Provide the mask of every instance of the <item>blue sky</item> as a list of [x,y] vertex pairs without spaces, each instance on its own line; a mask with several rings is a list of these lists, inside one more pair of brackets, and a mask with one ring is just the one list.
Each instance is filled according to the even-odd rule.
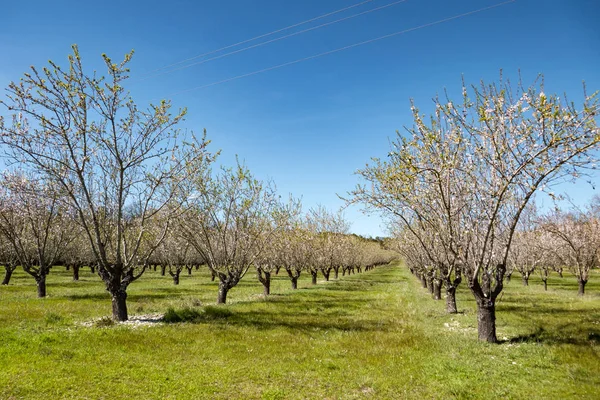
[[[335,194],[344,194],[358,182],[353,172],[375,156],[384,157],[396,132],[411,124],[410,98],[425,112],[431,107],[431,99],[446,88],[452,97],[460,97],[461,74],[470,83],[496,80],[502,68],[506,77],[515,77],[520,68],[527,84],[539,73],[545,74],[547,92],[565,92],[574,100],[581,99],[583,79],[591,92],[600,89],[600,2],[596,0],[520,0],[486,11],[278,69],[202,89],[180,92],[436,21],[503,2],[499,0],[409,0],[387,8],[217,60],[148,79],[140,79],[155,69],[361,2],[357,0],[314,0],[112,1],[97,2],[56,0],[51,2],[31,0],[25,3],[4,0],[0,6],[0,87],[6,87],[10,80],[17,80],[31,65],[42,66],[50,59],[64,65],[72,43],[79,44],[85,66],[101,71],[101,52],[116,60],[135,48],[130,89],[138,105],[169,97],[176,107],[188,107],[189,115],[182,127],[197,131],[206,128],[214,150],[222,149],[221,163],[232,164],[237,153],[258,177],[273,179],[283,195],[290,193],[302,197],[305,207],[321,204],[333,209],[343,204]],[[384,234],[379,218],[363,216],[357,208],[345,211],[356,233],[375,236]],[[289,33],[388,4],[396,0],[374,0],[366,4],[285,33]],[[595,193],[588,184],[565,187],[576,201],[583,202]]]

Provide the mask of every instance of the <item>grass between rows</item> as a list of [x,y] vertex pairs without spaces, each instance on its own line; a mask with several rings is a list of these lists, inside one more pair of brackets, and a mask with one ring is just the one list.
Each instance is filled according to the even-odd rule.
[[406,269],[394,264],[313,287],[305,276],[296,292],[289,289],[289,280],[281,275],[274,278],[271,298],[260,297],[261,288],[252,273],[230,292],[225,312],[214,311],[217,287],[204,270],[182,278],[179,286],[151,271],[130,287],[128,302],[130,314],[164,313],[167,309],[209,312],[215,318],[197,318],[195,323],[161,324],[135,328],[130,326],[86,327],[80,323],[110,314],[110,298],[98,278],[83,270],[79,282],[71,282],[69,272],[55,268],[48,279],[48,299],[37,299],[33,280],[19,271],[10,286],[0,288],[0,399],[125,399],[137,397],[145,399],[272,399],[449,398],[498,399],[597,398],[600,385],[600,274],[591,277],[585,298],[576,298],[577,284],[572,276],[550,278],[548,293],[534,277],[529,287],[522,287],[517,278],[508,285],[498,304],[498,335],[505,342],[495,345],[477,342],[475,305],[464,285],[458,293],[459,315],[445,315],[443,301],[434,301]]

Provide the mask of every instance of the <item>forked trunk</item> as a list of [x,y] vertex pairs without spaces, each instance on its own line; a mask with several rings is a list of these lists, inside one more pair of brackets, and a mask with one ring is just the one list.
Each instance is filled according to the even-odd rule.
[[326,269],[321,271],[326,281],[329,281],[330,277],[330,275],[331,269]]
[[316,285],[317,283],[317,271],[311,271],[311,284]]
[[357,267],[357,273],[362,273],[362,268],[361,267]]
[[276,267],[275,274],[278,275],[281,268],[280,266],[278,267]]
[[37,296],[38,298],[42,298],[46,297],[46,277],[47,276],[43,275],[36,278],[37,290]]
[[192,272],[193,266],[186,266],[187,272],[188,270],[188,275],[191,276],[192,274]]
[[458,312],[456,304],[456,288],[453,286],[449,286],[446,290],[446,309],[447,313],[454,314]]
[[494,302],[487,299],[483,299],[477,302],[478,326],[478,337],[480,341],[485,341],[491,343],[497,343],[495,319],[496,321],[495,312],[495,306]]
[[263,286],[263,293],[266,297],[270,295],[271,273],[266,271],[263,272],[262,270],[258,269],[257,272],[257,276],[259,281]]
[[128,319],[127,305],[126,302],[127,295],[126,291],[119,289],[112,291],[111,290],[112,310],[112,316],[114,321],[127,321]]
[[219,285],[217,301],[217,304],[226,304],[226,301],[229,288],[227,284],[220,282]]
[[587,280],[579,279],[578,282],[578,296],[583,296],[585,292],[585,286],[587,282]]

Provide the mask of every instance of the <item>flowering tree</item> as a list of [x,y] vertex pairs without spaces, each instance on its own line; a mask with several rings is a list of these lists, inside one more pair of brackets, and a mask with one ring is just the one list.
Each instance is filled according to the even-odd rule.
[[247,168],[239,164],[233,169],[223,169],[212,178],[205,173],[195,176],[185,200],[185,211],[179,221],[179,233],[206,261],[209,269],[219,280],[219,286],[217,304],[225,304],[229,290],[237,285],[252,265],[254,265],[277,228],[272,220],[273,213],[280,204],[273,185],[256,180]]
[[[510,249],[507,267],[520,273],[522,278],[522,282],[524,286],[528,286],[530,276],[539,266],[543,261],[544,256],[547,252],[543,245],[542,232],[537,225],[537,215],[535,207],[531,206],[526,208],[520,220],[517,230],[514,235],[513,243]],[[545,277],[547,280],[547,273]]]
[[565,213],[558,209],[544,217],[541,227],[546,232],[555,240],[551,251],[558,259],[561,264],[566,266],[577,278],[579,287],[578,294],[583,297],[589,277],[589,271],[599,264],[600,246],[600,220],[590,212],[576,210]]
[[[192,265],[194,256],[193,251],[189,243],[188,243],[179,236],[172,233],[165,238],[165,239],[158,248],[153,259],[161,265],[161,270],[163,268],[168,271],[173,280],[174,285],[178,285],[180,281],[180,274],[186,266]],[[178,229],[175,225],[174,230]]]
[[509,83],[501,80],[499,84],[473,86],[470,97],[468,88],[463,86],[463,97],[459,104],[435,98],[435,113],[427,123],[413,105],[414,126],[409,129],[410,137],[399,136],[386,162],[378,159],[358,172],[370,185],[359,185],[352,193],[351,202],[359,202],[401,220],[408,229],[416,219],[434,227],[430,232],[437,235],[446,255],[459,266],[477,303],[479,340],[496,342],[495,307],[497,297],[502,291],[508,256],[521,214],[536,192],[563,179],[577,176],[579,167],[588,166],[594,161],[594,152],[600,140],[600,131],[597,126],[598,101],[596,95],[585,96],[581,109],[555,95],[546,95],[539,81],[525,89],[520,85],[516,92]]
[[5,270],[5,274],[1,284],[4,285],[8,285],[10,282],[13,273],[16,269],[18,265],[18,259],[13,247],[8,239],[2,235],[0,229],[0,263],[4,266]]
[[75,237],[68,214],[69,211],[59,193],[50,186],[32,180],[23,175],[16,175],[6,174],[0,185],[0,230],[12,248],[12,254],[25,271],[36,280],[38,297],[42,298],[46,296],[46,277],[66,246]]
[[[307,222],[314,234],[316,241],[315,252],[317,267],[323,275],[326,281],[329,281],[331,271],[335,270],[336,277],[342,262],[342,253],[345,249],[347,242],[344,236],[348,234],[350,227],[350,223],[345,219],[341,209],[336,213],[329,211],[323,205],[309,210],[307,217]],[[316,283],[316,272],[313,276],[314,283]]]
[[294,225],[300,215],[302,207],[300,201],[291,197],[286,205],[282,203],[274,209],[272,214],[274,231],[266,231],[268,237],[262,251],[256,258],[255,265],[258,280],[263,286],[263,294],[267,297],[270,293],[271,276],[273,272],[277,272],[285,263],[286,245],[287,245],[285,232],[290,230]]
[[81,227],[76,224],[74,218],[71,219],[71,227],[74,238],[62,252],[61,260],[66,266],[72,270],[73,278],[74,282],[79,280],[79,272],[82,267],[88,265],[92,270],[92,274],[95,270],[95,258],[89,245],[89,241]]
[[[115,63],[106,55],[102,56],[107,70],[108,78],[85,74],[78,48],[74,46],[66,70],[52,62],[40,71],[34,68],[19,81],[9,83],[7,101],[0,102],[14,113],[12,123],[0,122],[0,142],[4,147],[6,157],[47,180],[55,183],[68,198],[76,213],[98,266],[98,272],[111,295],[113,319],[121,321],[128,319],[126,302],[128,286],[142,275],[153,252],[165,237],[170,219],[165,215],[178,207],[167,207],[185,179],[191,159],[211,160],[205,149],[207,142],[204,137],[195,141],[194,151],[181,152],[182,139],[176,127],[184,118],[185,109],[172,116],[170,103],[163,101],[145,111],[139,109],[123,86],[129,75],[128,65],[133,53],[127,54],[121,63]],[[149,234],[149,225],[159,216],[163,223],[157,235]]]

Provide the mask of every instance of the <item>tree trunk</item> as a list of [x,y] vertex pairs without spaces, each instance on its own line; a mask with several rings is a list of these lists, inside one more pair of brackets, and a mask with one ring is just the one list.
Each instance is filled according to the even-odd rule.
[[2,282],[2,285],[8,285],[10,281],[14,268],[13,268],[8,265],[6,265],[5,268],[5,273],[4,278]]
[[578,282],[579,289],[578,290],[578,296],[583,296],[585,292],[585,286],[587,282],[587,280],[579,279]]
[[419,277],[420,280],[423,288],[427,288],[428,286],[426,277],[422,274],[420,274]]
[[547,291],[547,279],[545,279],[543,280],[544,290]]
[[193,266],[186,266],[187,272],[188,270],[188,275],[191,276],[192,274],[192,272]]
[[43,275],[37,278],[36,277],[37,289],[37,296],[38,298],[42,298],[46,297],[46,277],[47,276]]
[[70,265],[68,264],[65,265],[66,271],[69,271],[70,269]]
[[495,303],[487,298],[477,302],[478,328],[478,337],[480,341],[485,341],[491,343],[497,343],[495,320],[496,322],[495,311]]
[[357,273],[362,273],[362,268],[361,267],[357,267]]
[[277,268],[276,266],[275,275],[278,275],[281,268],[279,265]]
[[126,301],[127,295],[126,291],[119,288],[119,289],[115,290],[111,292],[112,300],[112,316],[114,321],[128,321],[128,315]]
[[93,265],[91,265],[89,266],[92,274],[96,273],[95,272],[95,266]]
[[330,277],[330,275],[331,269],[326,269],[321,271],[326,281],[329,281]]
[[339,276],[339,267],[335,268],[334,269],[334,279],[336,279],[337,280]]
[[441,300],[441,281],[440,281],[437,279],[433,279],[433,299],[436,300]]
[[430,293],[433,294],[434,290],[433,285],[433,278],[428,277],[426,278],[427,282],[427,288]]
[[458,312],[456,304],[456,288],[453,286],[449,286],[446,290],[446,309],[447,313],[454,314]]
[[180,271],[176,271],[176,272],[171,274],[172,276],[174,285],[179,285],[180,279]]
[[523,286],[528,286],[528,281],[529,277],[526,275],[522,275],[522,282]]
[[297,289],[297,285],[298,277],[293,277],[289,278],[291,279],[291,287],[294,291],[295,290]]
[[557,272],[558,273],[560,278],[563,278],[563,272],[562,268],[560,269],[558,269]]
[[153,266],[153,270],[155,273],[157,269],[157,265],[155,263]]
[[165,276],[166,272],[166,265],[160,265],[160,274],[161,276]]
[[73,281],[78,281],[79,279],[79,271],[81,266],[78,264],[74,264],[73,267]]
[[312,285],[316,285],[317,283],[317,271],[311,271],[311,283]]
[[271,274],[270,272],[264,272],[264,277],[261,282],[263,285],[263,293],[265,296],[269,296],[270,294]]
[[220,281],[219,285],[217,301],[217,304],[226,304],[227,294],[229,289],[227,285],[225,283],[221,282]]
[[211,274],[211,282],[215,281],[216,275],[213,271]]
[[509,283],[511,279],[512,272],[507,274],[506,274],[505,278],[507,283]]

